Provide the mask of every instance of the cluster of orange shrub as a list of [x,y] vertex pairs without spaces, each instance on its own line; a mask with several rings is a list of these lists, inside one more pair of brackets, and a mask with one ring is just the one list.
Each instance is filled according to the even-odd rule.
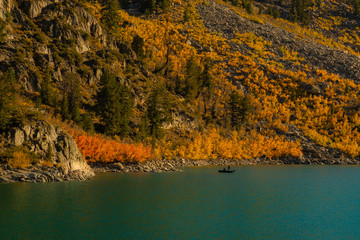
[[299,142],[289,142],[276,135],[269,137],[260,134],[255,131],[245,134],[236,131],[232,132],[230,137],[222,136],[215,128],[210,131],[202,134],[198,132],[192,133],[190,138],[181,145],[174,147],[172,141],[161,140],[151,152],[151,147],[145,146],[141,143],[137,144],[133,143],[132,144],[124,143],[111,139],[107,139],[100,135],[92,135],[82,132],[71,132],[79,148],[85,159],[89,162],[143,162],[151,158],[162,159],[164,158],[169,159],[184,158],[193,160],[202,159],[250,159],[262,156],[265,156],[271,159],[279,157],[293,156],[298,157],[303,153]]
[[71,132],[77,145],[87,162],[143,162],[151,157],[151,147],[145,146],[141,143],[137,144],[133,143],[134,144],[123,143],[111,139],[107,139],[102,136],[98,135],[90,135],[83,132],[79,133]]

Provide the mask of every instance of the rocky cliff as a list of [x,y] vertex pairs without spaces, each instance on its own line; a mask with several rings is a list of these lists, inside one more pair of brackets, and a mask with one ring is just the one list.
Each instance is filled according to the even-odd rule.
[[0,171],[0,181],[52,181],[75,180],[83,180],[91,177],[95,174],[84,159],[75,142],[71,136],[60,128],[54,128],[52,125],[45,122],[37,122],[31,125],[26,125],[22,127],[15,128],[2,134],[2,138],[4,142],[5,146],[21,146],[32,152],[37,154],[41,158],[51,162],[54,167],[41,167],[38,165],[34,165],[29,168],[21,170],[12,169],[9,165],[3,165],[3,171]]
[[[48,0],[40,1],[18,0],[0,0],[0,19],[5,22],[6,26],[4,30],[5,38],[0,47],[0,70],[3,71],[16,65],[15,73],[25,91],[36,92],[41,88],[40,84],[44,76],[44,70],[48,70],[57,88],[62,88],[67,79],[66,74],[69,73],[84,80],[82,87],[87,96],[94,94],[94,87],[89,87],[97,84],[104,70],[125,65],[124,58],[119,55],[134,56],[131,48],[104,30],[97,18],[90,13],[82,3],[75,1],[68,1]],[[109,57],[107,61],[104,57]]]

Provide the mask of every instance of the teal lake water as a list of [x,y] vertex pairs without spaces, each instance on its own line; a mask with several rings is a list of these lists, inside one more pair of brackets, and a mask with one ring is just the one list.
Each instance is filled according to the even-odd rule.
[[261,166],[259,167],[236,167],[236,172],[232,174],[220,174],[215,167],[201,168],[187,168],[183,172],[142,174],[126,174],[122,175],[108,174],[99,175],[88,181],[32,184],[26,183],[0,184],[0,240],[11,239],[360,239],[360,167],[336,166]]

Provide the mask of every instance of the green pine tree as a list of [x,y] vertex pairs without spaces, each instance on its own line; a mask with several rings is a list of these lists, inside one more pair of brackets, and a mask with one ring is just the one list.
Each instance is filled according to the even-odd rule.
[[310,3],[309,0],[292,0],[290,11],[290,15],[292,16],[294,22],[301,22],[304,24],[308,24],[310,19],[309,13],[307,9],[308,8]]
[[213,79],[213,78],[210,72],[213,66],[213,65],[210,60],[207,60],[204,67],[204,71],[202,72],[200,77],[201,77],[202,86],[208,88],[211,92],[214,86]]
[[239,128],[242,124],[246,122],[249,114],[252,109],[252,107],[249,98],[245,95],[246,96],[241,96],[238,92],[234,91],[233,91],[230,96],[229,104],[230,112],[230,119],[231,125],[234,129],[239,130]]
[[66,120],[70,120],[71,117],[70,116],[68,107],[69,103],[68,105],[68,99],[66,95],[64,93],[61,103],[61,110],[60,112],[62,116],[62,120],[64,121]]
[[101,117],[104,124],[104,130],[105,134],[110,135],[119,135],[123,137],[126,137],[129,131],[129,121],[133,106],[133,98],[129,89],[125,86],[121,84],[117,80],[115,75],[109,72],[105,72],[100,81],[100,89],[97,95],[97,111]]
[[67,99],[68,105],[68,110],[71,118],[74,122],[79,123],[80,123],[81,119],[80,110],[79,112],[80,107],[81,95],[81,82],[80,77],[70,72],[66,72],[64,76],[64,81],[66,85],[65,88],[65,94]]
[[166,11],[170,8],[171,4],[171,1],[169,0],[160,0],[159,3],[161,9],[165,11]]
[[354,10],[354,12],[356,15],[360,15],[360,0],[353,0],[352,2]]
[[40,90],[41,103],[52,106],[51,105],[53,104],[53,92],[51,84],[51,77],[49,73],[47,73],[45,77],[41,83],[40,86],[41,87]]
[[161,139],[163,135],[162,126],[163,124],[172,120],[170,108],[171,104],[170,98],[164,86],[159,85],[153,89],[147,101],[147,117],[149,121],[149,131],[154,141],[157,139]]
[[119,27],[119,23],[120,17],[119,19],[118,10],[120,9],[120,5],[118,0],[102,0],[101,2],[103,6],[102,10],[101,11],[101,16],[102,14],[101,21],[109,28],[107,29],[113,30],[117,29]]
[[129,7],[129,0],[119,0],[120,5],[122,9],[128,9]]
[[247,13],[251,14],[253,13],[253,9],[252,5],[251,0],[242,0],[242,6],[247,12]]
[[154,12],[155,10],[156,12],[156,7],[157,3],[156,0],[142,0],[141,3],[141,9],[143,13],[148,12],[150,14]]
[[196,58],[192,55],[189,60],[187,62],[187,68],[185,80],[185,96],[187,100],[191,100],[195,98],[197,96],[199,89],[200,85],[201,87],[202,85],[200,77],[201,73],[201,68],[196,61]]
[[87,132],[92,133],[90,134],[94,133],[94,125],[91,115],[88,113],[84,113],[81,117],[81,122],[80,124],[82,128],[83,129]]
[[1,76],[0,77],[0,126],[0,130],[5,130],[8,126],[12,124],[12,119],[14,108],[10,106],[14,105],[15,91],[15,73],[14,69],[11,68],[5,73]]
[[134,50],[138,57],[140,57],[140,58],[144,56],[144,39],[138,35],[137,35],[135,36],[134,36],[131,46],[132,49]]

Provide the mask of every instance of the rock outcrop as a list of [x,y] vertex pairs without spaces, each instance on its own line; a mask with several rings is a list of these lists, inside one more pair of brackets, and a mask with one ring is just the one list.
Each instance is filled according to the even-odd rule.
[[14,3],[13,4],[13,0],[0,0],[0,19],[5,20],[6,18],[7,13],[9,13],[10,12],[12,8]]
[[[55,85],[59,87],[66,80],[68,72],[84,80],[84,90],[89,96],[95,93],[94,89],[88,86],[97,84],[105,69],[122,67],[126,63],[126,59],[136,59],[136,55],[129,46],[103,28],[99,21],[83,3],[76,1],[54,0],[0,0],[0,17],[6,24],[4,40],[0,45],[0,71],[3,72],[14,66],[16,76],[27,92],[38,92],[41,87],[40,83],[44,77],[44,69],[53,69],[50,73]],[[112,59],[109,61],[104,59]]]
[[[42,177],[36,177],[36,175],[46,175],[45,180],[50,181],[73,180],[82,180],[93,176],[95,174],[84,159],[73,138],[66,132],[59,128],[55,128],[50,124],[41,121],[31,125],[27,125],[13,129],[3,134],[3,138],[8,145],[21,146],[35,153],[44,159],[48,156],[52,156],[50,160],[56,167],[47,169],[41,168],[35,166],[29,169],[20,171],[24,180],[28,179],[33,180],[39,179],[43,182]],[[4,165],[4,171],[9,170],[10,180],[18,181],[19,175],[14,170]],[[6,177],[3,173],[3,181]]]

